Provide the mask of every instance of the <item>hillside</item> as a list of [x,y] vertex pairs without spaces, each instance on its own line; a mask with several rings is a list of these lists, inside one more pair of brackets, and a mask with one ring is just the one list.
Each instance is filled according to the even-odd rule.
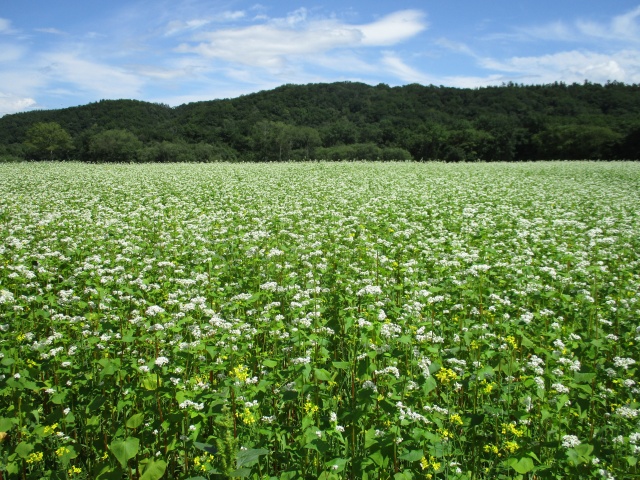
[[[312,158],[351,158],[475,160],[600,159],[640,159],[640,86],[615,83],[529,86],[509,85],[476,89],[461,89],[413,84],[401,87],[371,86],[359,83],[343,82],[327,84],[289,85],[232,99],[197,102],[175,107],[132,100],[104,100],[79,107],[18,113],[0,118],[0,153],[26,158],[44,157],[24,144],[29,130],[36,123],[55,122],[71,135],[74,147],[57,153],[60,158],[113,161],[125,159],[167,161],[207,161],[221,158],[265,161]],[[120,155],[106,155],[103,148],[121,148],[125,138],[129,143]]]

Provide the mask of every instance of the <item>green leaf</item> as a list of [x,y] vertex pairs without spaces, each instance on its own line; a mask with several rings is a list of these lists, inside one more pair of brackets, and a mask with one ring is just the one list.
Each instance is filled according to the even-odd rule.
[[345,467],[349,460],[349,459],[340,458],[336,458],[332,460],[331,461],[325,462],[325,466],[329,467],[331,468],[333,472],[339,472],[343,471]]
[[156,461],[151,461],[145,469],[143,474],[140,478],[140,480],[157,480],[161,479],[165,472],[167,465],[164,460],[158,460]]
[[268,368],[272,368],[278,365],[278,362],[274,360],[270,360],[268,359],[263,361],[263,365]]
[[574,376],[574,382],[577,383],[589,383],[596,377],[596,373],[575,373]]
[[244,478],[248,477],[251,473],[251,469],[247,468],[239,468],[229,473],[229,476],[235,478]]
[[377,451],[372,453],[369,457],[378,467],[382,467],[384,462],[384,458],[382,453],[381,451]]
[[97,395],[91,402],[87,407],[87,411],[89,412],[97,410],[105,403],[107,399],[105,396],[101,395]]
[[349,362],[339,362],[335,361],[337,362],[332,362],[333,367],[339,369],[347,370],[351,367],[351,363]]
[[5,417],[0,417],[0,432],[8,432],[13,426],[16,422],[14,419]]
[[427,378],[423,387],[423,394],[427,394],[433,390],[437,387],[437,383],[435,379],[431,376]]
[[240,450],[237,455],[237,468],[254,466],[253,465],[258,462],[260,456],[268,454],[270,452],[266,449],[263,448],[259,449],[254,449]]
[[156,390],[158,387],[158,378],[157,374],[149,374],[143,381],[143,387],[147,390]]
[[410,471],[405,471],[401,472],[395,473],[394,478],[394,480],[411,480],[413,477]]
[[423,451],[421,450],[413,450],[400,456],[399,459],[408,461],[413,462],[421,460],[424,456]]
[[211,454],[213,454],[217,453],[217,447],[213,445],[208,444],[199,442],[194,442],[194,446],[199,449]]
[[19,456],[23,458],[27,458],[34,448],[34,446],[25,442],[21,442],[16,446],[15,451]]
[[132,429],[138,428],[143,422],[144,420],[144,415],[143,413],[139,413],[130,417],[126,422],[126,427]]
[[316,379],[322,381],[331,381],[332,379],[331,374],[325,369],[320,368],[316,368],[314,371]]
[[374,429],[370,429],[365,432],[365,448],[368,448],[367,449],[373,445],[377,444],[378,442],[376,438],[376,433]]
[[576,452],[580,455],[585,457],[590,455],[592,452],[594,448],[592,445],[586,444],[581,444],[574,447]]
[[137,455],[139,447],[140,440],[134,437],[130,437],[124,440],[117,440],[112,442],[109,448],[116,457],[120,463],[123,468],[125,468],[129,459],[133,458]]
[[522,457],[518,459],[510,459],[508,462],[509,466],[513,468],[517,473],[524,474],[529,472],[534,469],[534,464],[533,460],[529,457]]

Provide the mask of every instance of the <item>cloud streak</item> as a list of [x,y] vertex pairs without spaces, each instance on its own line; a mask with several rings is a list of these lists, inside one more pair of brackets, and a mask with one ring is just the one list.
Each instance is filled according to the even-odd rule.
[[313,55],[322,54],[336,50],[375,47],[394,45],[415,36],[427,27],[423,13],[416,10],[406,10],[393,13],[369,24],[353,25],[331,19],[307,20],[307,11],[300,8],[285,18],[276,19],[262,24],[238,28],[227,28],[215,30],[194,36],[193,41],[181,44],[176,51],[183,53],[193,53],[214,60],[274,70],[281,69],[294,58],[299,61],[302,56],[308,58]]

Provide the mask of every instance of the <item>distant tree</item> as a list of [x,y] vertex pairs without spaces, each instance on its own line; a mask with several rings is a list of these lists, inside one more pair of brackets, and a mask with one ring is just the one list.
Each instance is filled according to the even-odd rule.
[[44,158],[48,157],[49,160],[53,160],[55,156],[57,158],[73,149],[73,141],[70,135],[57,122],[41,122],[35,124],[27,131],[25,143],[26,147],[38,158]]
[[137,160],[137,156],[143,145],[137,137],[132,133],[126,130],[118,129],[111,129],[95,134],[89,141],[89,153],[94,161],[109,162],[128,162]]
[[256,159],[260,161],[278,161],[289,160],[292,144],[294,127],[281,122],[268,121],[264,120],[257,123],[254,128],[252,136],[254,154]]
[[309,127],[292,127],[292,144],[294,149],[298,149],[302,155],[303,159],[307,159],[312,158],[315,148],[320,146],[322,144],[320,135],[316,129]]
[[621,140],[622,136],[610,128],[605,126],[572,124],[566,125],[554,126],[534,136],[533,140],[537,145],[543,159],[601,159],[610,157],[612,151],[615,145]]

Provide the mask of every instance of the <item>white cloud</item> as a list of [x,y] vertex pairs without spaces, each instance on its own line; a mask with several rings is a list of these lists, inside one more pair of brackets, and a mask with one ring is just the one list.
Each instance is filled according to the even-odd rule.
[[51,80],[73,84],[82,91],[106,98],[139,98],[143,81],[136,75],[130,73],[121,68],[83,59],[71,52],[59,52],[45,55],[46,63],[44,70],[45,75]]
[[578,29],[584,36],[614,41],[633,42],[640,42],[640,25],[638,21],[640,17],[640,6],[628,12],[614,17],[608,25],[590,21],[578,21],[577,24]]
[[568,83],[581,82],[587,79],[594,82],[605,83],[611,80],[615,80],[627,83],[638,83],[640,79],[640,50],[625,50],[610,54],[606,54],[589,51],[579,51],[575,50],[544,55],[524,57],[513,57],[506,60],[484,59],[480,65],[487,69],[496,70],[516,75],[530,83],[550,83],[556,81],[563,81]]
[[384,17],[378,21],[356,27],[363,35],[362,44],[366,46],[390,46],[411,38],[427,28],[423,12],[416,10],[406,10],[393,13]]
[[14,33],[14,31],[11,27],[11,23],[8,19],[0,18],[0,34],[7,34]]
[[384,52],[382,60],[383,66],[387,68],[389,73],[391,73],[396,77],[408,83],[416,83],[427,84],[432,83],[432,78],[425,75],[407,64],[400,58],[392,52]]
[[4,44],[0,43],[0,62],[4,63],[11,62],[21,59],[25,55],[26,49],[20,45],[10,44]]
[[56,35],[63,35],[66,33],[56,28],[37,28],[36,31],[44,33],[48,33]]
[[181,20],[174,20],[168,23],[166,27],[165,36],[171,36],[189,31],[196,30],[206,25],[213,23],[220,23],[238,20],[244,17],[247,14],[243,11],[225,11],[221,13],[213,16],[201,18],[197,18],[185,21]]
[[0,92],[0,116],[7,114],[16,113],[27,109],[36,105],[37,102],[32,98],[23,97],[19,97],[11,94],[7,94]]
[[313,62],[313,56],[321,54],[337,49],[384,46],[392,45],[408,39],[426,28],[421,11],[411,10],[395,12],[369,24],[353,25],[342,23],[336,20],[308,20],[306,9],[299,9],[284,18],[276,19],[266,23],[246,27],[221,29],[199,34],[193,39],[201,43],[193,44],[184,43],[176,50],[185,53],[196,53],[204,57],[274,70],[282,69],[292,57],[302,57],[306,60]]

